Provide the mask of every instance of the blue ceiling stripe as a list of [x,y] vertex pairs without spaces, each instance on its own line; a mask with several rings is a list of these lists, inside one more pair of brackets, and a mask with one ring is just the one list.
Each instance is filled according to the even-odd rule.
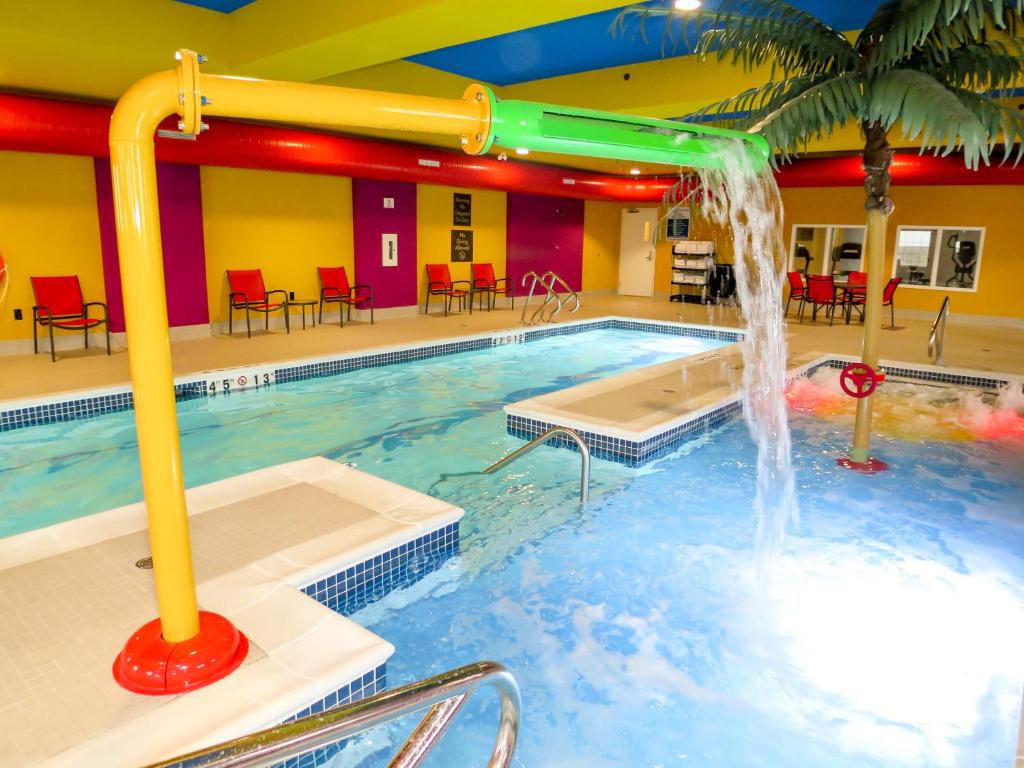
[[178,2],[225,13],[231,13],[239,8],[252,3],[256,0],[175,0]]
[[[612,10],[578,17],[446,48],[410,57],[410,61],[477,80],[502,86],[551,77],[649,61],[691,52],[681,39],[675,48],[671,42],[663,46],[664,23],[660,18],[648,23],[646,40],[638,32],[638,25],[634,20],[624,36],[613,38],[609,30],[620,11]],[[837,30],[860,29],[882,0],[865,0],[859,3],[848,0],[794,0],[793,4],[818,16]],[[651,0],[647,5],[668,7],[672,0]],[[704,7],[713,9],[716,3],[709,0]]]

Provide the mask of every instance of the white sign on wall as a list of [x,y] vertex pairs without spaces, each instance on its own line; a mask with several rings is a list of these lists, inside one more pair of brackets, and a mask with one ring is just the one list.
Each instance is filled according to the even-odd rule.
[[231,392],[263,388],[275,384],[275,374],[273,369],[254,369],[235,369],[211,373],[207,382],[207,391],[208,395],[227,394]]

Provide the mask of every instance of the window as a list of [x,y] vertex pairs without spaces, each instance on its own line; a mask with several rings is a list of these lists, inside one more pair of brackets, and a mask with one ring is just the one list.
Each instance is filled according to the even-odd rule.
[[862,267],[865,227],[856,225],[806,225],[800,224],[793,227],[789,270],[802,272],[809,275],[842,275],[852,271],[860,271]]
[[950,290],[976,291],[984,234],[984,228],[926,227],[902,226],[897,229],[896,249],[892,276],[901,278],[906,286]]

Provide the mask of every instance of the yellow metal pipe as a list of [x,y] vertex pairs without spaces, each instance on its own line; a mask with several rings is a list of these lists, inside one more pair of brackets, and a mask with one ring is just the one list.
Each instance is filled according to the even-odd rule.
[[464,150],[475,155],[486,146],[490,127],[491,93],[480,85],[469,86],[463,99],[448,99],[328,86],[271,81],[217,75],[199,74],[199,88],[206,101],[202,112],[207,115],[352,128],[369,128],[460,136]]
[[[868,280],[865,306],[864,331],[862,358],[863,363],[877,369],[879,364],[878,347],[881,327],[882,297],[885,282],[883,272],[887,222],[888,218],[880,209],[869,209],[867,216],[867,264]],[[854,462],[864,463],[869,457],[872,422],[873,394],[858,400],[854,432],[853,450],[851,457]]]
[[488,139],[492,95],[485,87],[470,86],[462,99],[443,99],[199,74],[194,52],[180,51],[178,70],[154,74],[136,83],[121,97],[113,114],[110,133],[111,165],[120,266],[141,469],[163,640],[174,643],[197,636],[199,627],[174,392],[161,243],[153,134],[162,120],[173,113],[181,114],[186,132],[199,132],[202,113],[274,121],[426,132],[459,136],[466,152],[484,152]]
[[153,135],[160,121],[178,109],[178,75],[172,71],[155,74],[136,83],[121,97],[113,113],[110,132],[111,168],[121,277],[142,480],[147,512],[155,583],[163,638],[170,643],[189,639],[200,631],[194,582],[176,413],[164,281]]

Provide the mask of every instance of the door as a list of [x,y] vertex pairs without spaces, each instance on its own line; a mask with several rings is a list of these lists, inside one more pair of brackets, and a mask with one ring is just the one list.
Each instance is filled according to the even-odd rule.
[[620,242],[619,294],[624,295],[649,297],[653,295],[655,266],[655,252],[654,235],[658,222],[658,208],[630,208],[622,211]]

